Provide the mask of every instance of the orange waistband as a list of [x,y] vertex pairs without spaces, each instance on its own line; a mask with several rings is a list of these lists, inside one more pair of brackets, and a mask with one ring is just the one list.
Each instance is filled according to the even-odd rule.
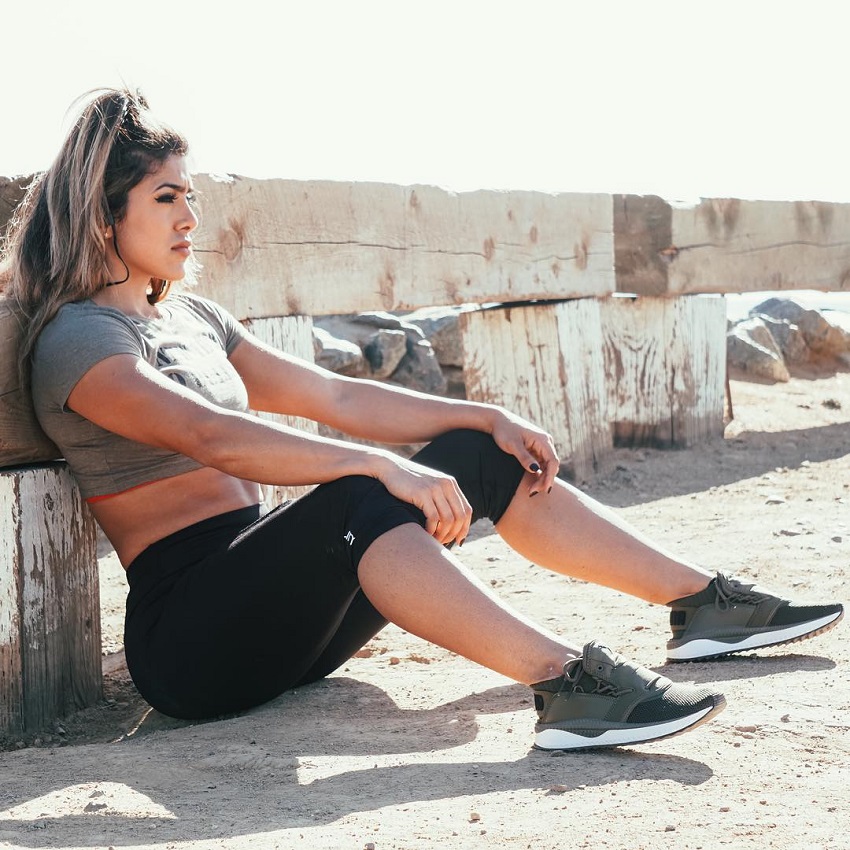
[[154,479],[134,486],[118,492],[93,496],[85,499],[86,503],[91,504],[97,502],[104,501],[133,491],[166,479]]

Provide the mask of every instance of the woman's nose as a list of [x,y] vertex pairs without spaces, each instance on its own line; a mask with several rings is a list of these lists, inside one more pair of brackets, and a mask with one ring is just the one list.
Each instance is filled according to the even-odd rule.
[[193,231],[197,226],[199,222],[199,219],[197,214],[189,202],[186,200],[184,214],[181,218],[179,225],[179,229],[189,232]]

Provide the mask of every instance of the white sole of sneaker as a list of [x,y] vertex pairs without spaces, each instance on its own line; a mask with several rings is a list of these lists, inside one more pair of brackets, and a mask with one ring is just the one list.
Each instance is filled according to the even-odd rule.
[[607,730],[598,736],[590,737],[560,729],[546,729],[536,733],[534,747],[543,750],[581,750],[644,743],[674,736],[687,731],[706,721],[724,709],[726,705],[725,698],[718,694],[716,704],[691,715],[664,723],[638,727],[627,727]]
[[715,658],[727,654],[747,650],[767,647],[800,640],[820,634],[835,625],[843,617],[843,612],[839,611],[819,619],[768,632],[759,632],[733,642],[707,639],[696,639],[676,648],[667,648],[667,658],[671,661],[691,661]]

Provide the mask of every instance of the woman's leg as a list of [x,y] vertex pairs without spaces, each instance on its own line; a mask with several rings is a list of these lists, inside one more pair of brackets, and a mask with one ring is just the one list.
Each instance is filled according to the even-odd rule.
[[843,613],[840,605],[799,606],[720,576],[716,579],[703,568],[670,554],[623,521],[613,512],[563,481],[557,481],[550,492],[529,496],[531,480],[520,483],[527,474],[514,459],[502,452],[486,434],[459,430],[443,436],[426,448],[417,460],[455,475],[473,505],[480,503],[504,539],[521,554],[540,565],[560,573],[619,590],[651,602],[671,605],[670,623],[673,634],[668,646],[668,656],[674,660],[690,660],[799,639],[817,634],[837,623]]
[[515,459],[502,452],[487,434],[461,430],[451,432],[435,440],[413,458],[418,462],[454,475],[473,507],[473,520],[485,516],[493,520],[500,535],[517,551],[536,563],[557,572],[607,586],[653,602],[665,603],[705,588],[712,576],[704,570],[664,551],[599,503],[559,479],[550,493],[529,497],[529,487],[520,485],[526,473]]
[[551,491],[529,498],[526,487],[520,487],[495,528],[513,549],[536,563],[559,573],[616,589],[654,603],[666,604],[675,599],[702,591],[714,576],[694,564],[668,553],[631,527],[610,510],[565,482],[557,480]]
[[409,524],[392,529],[373,542],[360,561],[358,572],[361,588],[372,604],[383,616],[403,629],[522,683],[530,684],[555,677],[561,673],[565,662],[580,655],[581,650],[522,616],[497,597],[448,551],[417,525]]

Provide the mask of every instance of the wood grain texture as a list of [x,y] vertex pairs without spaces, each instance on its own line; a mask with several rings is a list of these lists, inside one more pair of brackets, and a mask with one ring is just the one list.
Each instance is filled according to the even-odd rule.
[[[314,363],[314,352],[312,330],[312,318],[308,316],[289,316],[249,320],[244,322],[247,329],[267,344],[310,363]],[[264,510],[269,510],[289,500],[294,499],[314,488],[310,486],[295,486],[291,487],[264,485],[262,489]],[[266,413],[260,412],[258,417],[312,434],[318,434],[318,426],[316,422],[299,417]]]
[[608,409],[602,352],[599,302],[595,299],[579,299],[572,301],[467,312],[461,316],[467,392],[468,398],[499,404],[541,425],[552,435],[565,472],[576,481],[588,480],[604,468],[608,461],[612,444],[606,416]]
[[614,443],[626,446],[686,447],[702,440],[722,437],[724,425],[726,358],[726,306],[721,297],[684,296],[676,298],[639,297],[606,299],[601,306],[605,368],[609,407],[607,418],[613,429]]
[[33,180],[33,175],[21,175],[12,177],[6,177],[0,176],[0,236],[4,233],[15,210],[25,196],[27,188]]
[[21,579],[18,567],[21,559],[20,536],[14,532],[20,527],[20,518],[19,477],[0,474],[0,734],[23,730],[23,706],[21,656]]
[[824,291],[850,291],[850,204],[809,201],[765,201],[730,199],[704,199],[696,204],[673,204],[652,196],[617,195],[613,197],[617,291],[648,295],[668,295],[702,293],[731,293],[766,290],[812,289]]
[[4,606],[17,603],[16,613],[4,611],[2,631],[6,697],[18,699],[16,704],[3,712],[4,732],[38,729],[60,717],[96,702],[102,695],[100,620],[95,524],[64,464],[53,465],[0,471],[0,504],[5,509],[0,519],[3,544],[2,571],[14,591],[4,591],[2,601]]
[[558,194],[480,191],[456,194],[435,187],[364,183],[306,182],[194,176],[202,199],[202,224],[196,236],[196,253],[203,266],[199,291],[228,307],[240,319],[295,314],[345,314],[373,310],[409,310],[429,306],[605,294],[614,291],[611,196],[599,194]]

